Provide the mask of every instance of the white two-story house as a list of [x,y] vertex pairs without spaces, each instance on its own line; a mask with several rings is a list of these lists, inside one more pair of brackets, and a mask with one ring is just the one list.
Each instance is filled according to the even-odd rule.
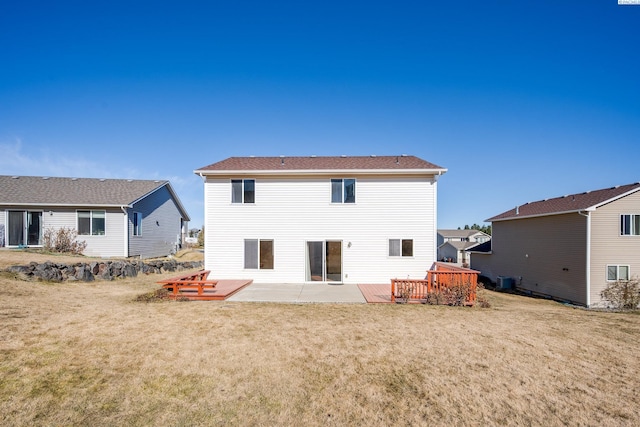
[[385,283],[392,278],[423,278],[436,258],[437,180],[447,170],[414,156],[400,156],[278,157],[232,157],[194,171],[204,179],[205,219],[205,268],[218,278],[249,278],[261,283]]

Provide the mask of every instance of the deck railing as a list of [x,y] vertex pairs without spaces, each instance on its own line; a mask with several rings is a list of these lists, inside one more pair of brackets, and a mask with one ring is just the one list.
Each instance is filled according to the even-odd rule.
[[405,302],[426,302],[438,304],[467,305],[473,305],[476,301],[478,271],[472,270],[447,263],[435,262],[427,273],[426,279],[391,279],[391,299],[393,303],[399,300]]

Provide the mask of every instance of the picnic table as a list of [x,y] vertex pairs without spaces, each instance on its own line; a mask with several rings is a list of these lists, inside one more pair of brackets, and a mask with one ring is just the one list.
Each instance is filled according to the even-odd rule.
[[170,292],[169,297],[173,299],[184,298],[192,300],[212,300],[218,298],[215,288],[218,282],[214,280],[206,280],[211,270],[202,270],[197,272],[162,280],[157,282]]

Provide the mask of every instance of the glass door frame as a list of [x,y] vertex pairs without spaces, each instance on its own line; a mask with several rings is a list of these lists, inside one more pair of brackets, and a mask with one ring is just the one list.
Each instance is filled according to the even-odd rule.
[[[7,211],[7,223],[5,229],[7,247],[39,247],[43,245],[43,224],[44,212],[37,210],[26,210],[12,209]],[[17,229],[12,229],[11,214],[17,214],[21,214],[20,234],[16,236]],[[38,221],[35,231],[32,227],[36,217]],[[14,222],[16,216],[14,215]]]
[[[338,239],[328,239],[324,240],[309,240],[305,241],[305,282],[336,283],[343,283],[343,241]],[[339,263],[336,264],[336,257],[339,257]]]

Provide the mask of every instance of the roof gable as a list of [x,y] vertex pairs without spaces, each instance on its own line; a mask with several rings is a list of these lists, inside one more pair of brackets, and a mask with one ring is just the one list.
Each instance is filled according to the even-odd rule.
[[402,155],[398,156],[337,156],[279,157],[231,157],[221,161],[201,168],[194,172],[198,173],[251,172],[301,172],[324,171],[399,171],[428,171],[444,173],[446,169],[414,156]]
[[530,217],[543,216],[590,210],[594,210],[601,206],[640,190],[640,183],[631,184],[575,194],[523,204],[503,213],[486,220],[488,222],[516,219]]
[[437,232],[439,234],[444,238],[469,238],[476,235],[483,235],[489,237],[489,235],[479,230],[471,229],[438,229]]
[[21,176],[0,176],[0,204],[9,205],[48,205],[103,206],[126,206],[140,199],[164,186],[169,185],[169,181],[118,179],[72,178]]

